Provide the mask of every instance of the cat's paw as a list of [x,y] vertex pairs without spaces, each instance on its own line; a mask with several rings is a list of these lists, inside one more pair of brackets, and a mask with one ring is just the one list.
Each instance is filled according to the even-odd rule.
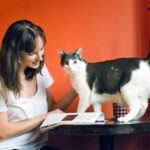
[[125,117],[120,117],[116,119],[118,120],[116,121],[123,122],[123,118]]
[[126,117],[119,117],[117,120],[117,121],[122,122],[128,122],[132,120]]

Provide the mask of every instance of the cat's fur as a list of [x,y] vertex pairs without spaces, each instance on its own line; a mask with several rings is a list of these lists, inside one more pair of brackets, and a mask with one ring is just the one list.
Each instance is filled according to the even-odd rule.
[[90,63],[86,62],[82,57],[81,53],[82,49],[80,48],[75,51],[76,52],[70,53],[66,53],[60,49],[59,53],[61,58],[61,64],[64,69],[70,76],[72,85],[79,95],[79,104],[77,110],[79,112],[84,112],[92,103],[94,107],[94,111],[100,111],[100,103],[104,102],[109,101],[115,102],[122,106],[129,106],[129,113],[123,117],[118,118],[118,121],[122,121],[125,122],[133,120],[137,120],[143,116],[148,106],[148,99],[150,95],[150,58],[123,58],[112,60],[102,62]]

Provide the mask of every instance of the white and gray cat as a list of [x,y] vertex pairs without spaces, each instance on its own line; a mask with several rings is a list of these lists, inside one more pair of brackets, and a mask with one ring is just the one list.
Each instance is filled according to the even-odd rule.
[[94,108],[94,111],[101,111],[100,104],[104,102],[109,101],[115,102],[122,106],[129,106],[129,113],[123,117],[118,118],[118,121],[127,122],[133,120],[137,120],[143,116],[148,106],[148,99],[150,95],[150,58],[123,58],[112,60],[101,62],[90,63],[84,60],[81,55],[82,49],[78,48],[75,52],[70,53],[66,53],[62,50],[59,51],[60,56],[61,60],[61,65],[65,71],[70,75],[71,81],[73,87],[79,95],[79,102],[77,110],[79,112],[84,112],[92,104]]

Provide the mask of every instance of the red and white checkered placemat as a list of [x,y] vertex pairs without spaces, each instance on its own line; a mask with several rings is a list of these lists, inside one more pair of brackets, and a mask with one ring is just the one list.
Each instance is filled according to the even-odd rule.
[[121,117],[125,116],[128,112],[128,109],[126,107],[122,107],[115,103],[113,103],[113,114],[115,118]]

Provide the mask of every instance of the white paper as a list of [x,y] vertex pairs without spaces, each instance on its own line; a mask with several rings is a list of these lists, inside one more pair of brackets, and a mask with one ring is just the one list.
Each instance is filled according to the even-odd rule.
[[87,112],[83,113],[53,113],[49,114],[49,115],[42,124],[40,128],[42,132],[43,129],[43,131],[56,127],[60,125],[65,125],[69,124],[67,125],[82,124],[92,124],[98,121],[99,122],[104,121],[104,113],[102,112]]

